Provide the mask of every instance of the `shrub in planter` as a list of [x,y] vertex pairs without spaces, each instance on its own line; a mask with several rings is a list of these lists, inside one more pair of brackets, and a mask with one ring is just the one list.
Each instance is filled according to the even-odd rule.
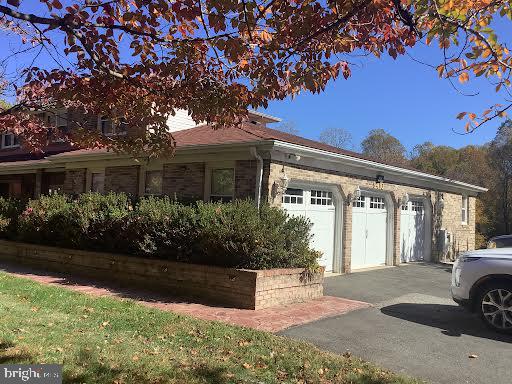
[[[135,206],[125,194],[108,194],[86,193],[75,199],[60,195],[43,196],[36,200],[31,200],[20,215],[16,215],[16,209],[5,209],[7,219],[17,218],[17,239],[22,241],[71,248],[130,254],[200,264],[253,269],[300,267],[314,269],[317,265],[319,253],[309,248],[311,223],[303,218],[289,216],[279,208],[262,205],[259,210],[252,201],[235,201],[231,203],[208,203],[198,202],[193,205],[184,205],[166,197],[160,198],[154,197],[142,198]],[[2,204],[0,200],[0,236],[2,229]],[[6,228],[14,223],[9,221],[3,224]]]
[[17,199],[0,197],[0,237],[8,239],[14,239],[16,236],[19,216],[25,208],[27,202]]
[[26,208],[20,216],[18,227],[18,239],[22,241],[71,248],[107,251],[117,251],[118,246],[121,242],[119,237],[122,221],[133,209],[130,201],[126,195],[110,193],[106,195],[95,193],[81,194],[77,199],[72,199],[68,196],[55,194],[41,197],[35,200],[30,200]]
[[126,194],[112,192],[107,194],[91,193],[80,194],[72,203],[70,214],[81,232],[79,246],[81,248],[109,252],[121,252],[128,248],[122,235],[128,218],[133,210],[133,203]]
[[226,204],[198,203],[198,214],[199,238],[196,247],[195,258],[192,262],[223,266],[253,269],[261,269],[295,267],[302,267],[313,268],[317,266],[318,253],[309,247],[311,223],[303,218],[290,217],[281,209],[262,204],[259,211],[252,201],[246,200]]
[[125,244],[129,244],[129,252],[137,255],[154,257],[185,262],[190,262],[194,250],[194,246],[197,241],[197,218],[196,209],[192,206],[187,206],[172,200],[168,197],[146,197],[139,201],[133,213],[128,220],[124,234],[126,238]]
[[26,208],[19,217],[18,224],[18,238],[22,241],[33,243],[53,245],[58,246],[75,248],[80,244],[80,240],[83,235],[81,232],[75,217],[72,213],[72,203],[67,196],[59,195],[55,194],[50,196],[42,196],[38,199],[29,201]]

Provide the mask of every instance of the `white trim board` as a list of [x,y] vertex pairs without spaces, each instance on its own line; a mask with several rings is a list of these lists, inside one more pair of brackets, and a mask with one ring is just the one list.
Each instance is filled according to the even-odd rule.
[[[487,191],[486,188],[439,176],[430,175],[419,171],[407,169],[349,156],[284,142],[274,141],[274,147],[275,151],[271,154],[273,159],[279,161],[284,161],[293,164],[309,166],[315,168],[335,171],[354,176],[360,176],[373,179],[378,175],[383,175],[386,182],[403,185],[407,185],[432,190],[439,190],[447,192],[462,193],[467,193],[474,196],[478,193]],[[290,153],[300,155],[300,160],[291,160],[288,156]]]

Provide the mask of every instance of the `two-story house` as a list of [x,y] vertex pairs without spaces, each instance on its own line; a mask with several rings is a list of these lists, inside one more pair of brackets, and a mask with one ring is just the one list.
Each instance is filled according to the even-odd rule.
[[[379,265],[390,265],[419,260],[436,260],[448,254],[475,248],[475,201],[478,193],[484,192],[485,188],[393,165],[376,162],[355,153],[275,130],[267,126],[280,120],[260,112],[251,112],[242,126],[215,130],[206,125],[197,124],[182,110],[167,123],[178,145],[172,158],[146,160],[102,150],[77,149],[64,142],[56,140],[50,143],[44,154],[34,155],[22,149],[17,138],[10,134],[2,134],[0,154],[0,195],[37,197],[42,194],[55,193],[77,194],[87,191],[108,192],[124,192],[135,197],[147,195],[168,195],[184,201],[205,200],[224,201],[249,198],[260,204],[264,202],[281,206],[293,215],[304,215],[312,221],[313,246],[322,252],[321,264],[325,265],[327,271],[342,272]],[[83,118],[82,123],[106,135],[130,135],[123,123],[98,116],[77,116],[66,110],[57,110],[40,116],[57,129],[73,131],[72,121]]]

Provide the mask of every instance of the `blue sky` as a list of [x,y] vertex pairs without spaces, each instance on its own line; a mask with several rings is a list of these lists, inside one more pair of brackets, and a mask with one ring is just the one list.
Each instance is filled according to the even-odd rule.
[[[454,133],[453,130],[464,133],[464,122],[456,119],[458,112],[467,111],[478,113],[502,100],[494,91],[494,87],[487,80],[473,79],[465,86],[455,83],[461,92],[478,93],[478,96],[464,96],[454,89],[447,80],[438,78],[436,71],[426,65],[417,63],[410,56],[403,56],[395,60],[388,58],[360,58],[353,61],[358,65],[353,68],[353,75],[347,80],[341,78],[330,84],[324,93],[315,95],[304,93],[293,99],[272,102],[266,112],[294,123],[301,135],[315,140],[322,129],[332,127],[340,127],[352,133],[356,151],[362,139],[373,129],[382,128],[398,138],[410,150],[416,144],[428,141],[438,144],[450,145],[456,148],[472,144],[480,144],[490,141],[494,136],[501,121],[497,119],[486,124],[473,133],[464,135]],[[442,62],[441,52],[435,47],[428,47],[422,44],[410,49],[410,54],[413,58],[436,65]]]

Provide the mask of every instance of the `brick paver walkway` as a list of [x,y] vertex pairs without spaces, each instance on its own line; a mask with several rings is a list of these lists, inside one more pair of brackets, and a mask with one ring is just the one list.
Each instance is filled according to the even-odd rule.
[[361,302],[337,297],[327,296],[312,301],[256,311],[221,307],[190,302],[181,299],[157,296],[156,294],[133,289],[129,290],[102,282],[87,279],[71,277],[62,274],[6,264],[1,264],[0,269],[12,275],[30,279],[44,284],[55,285],[83,293],[98,296],[109,296],[132,299],[146,306],[188,315],[207,320],[216,320],[231,324],[272,332],[277,332],[293,326],[304,324],[324,318],[341,315],[357,309],[369,307],[369,303]]

